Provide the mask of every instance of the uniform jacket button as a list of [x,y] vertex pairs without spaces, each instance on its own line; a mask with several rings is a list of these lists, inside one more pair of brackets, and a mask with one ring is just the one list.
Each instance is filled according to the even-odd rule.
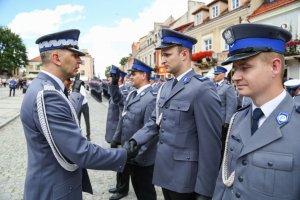
[[241,194],[238,192],[236,192],[235,195],[238,199],[239,198],[241,197]]
[[70,185],[69,190],[73,190],[73,187],[71,186]]
[[238,178],[239,182],[243,182],[243,176],[239,176]]
[[273,166],[273,162],[269,161],[268,164],[269,167],[272,167]]
[[244,166],[248,164],[247,160],[243,159],[245,160],[242,160],[242,165],[244,165]]

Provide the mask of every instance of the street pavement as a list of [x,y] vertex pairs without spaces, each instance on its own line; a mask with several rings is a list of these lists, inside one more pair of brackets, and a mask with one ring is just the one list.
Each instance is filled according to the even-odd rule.
[[[19,117],[19,113],[24,94],[22,94],[22,90],[16,90],[16,93],[15,97],[9,97],[9,91],[8,87],[4,88],[0,88],[0,139],[1,143],[0,148],[0,200],[19,200],[23,199],[23,190],[27,164],[27,154],[26,141],[24,135],[23,128]],[[88,99],[90,111],[91,129],[91,142],[100,145],[101,147],[108,148],[109,144],[104,140],[108,101],[104,98],[102,103],[100,103],[95,100],[88,94]],[[83,200],[108,200],[111,195],[108,191],[109,188],[114,187],[115,183],[115,172],[110,171],[88,170],[91,181],[93,186],[94,194],[92,195],[85,193],[83,195]],[[130,191],[128,196],[122,199],[127,200],[132,200],[136,199],[132,186],[130,186]],[[157,196],[157,200],[163,200],[161,189],[156,186]],[[81,124],[83,132],[85,133],[85,125],[83,116],[82,115]]]

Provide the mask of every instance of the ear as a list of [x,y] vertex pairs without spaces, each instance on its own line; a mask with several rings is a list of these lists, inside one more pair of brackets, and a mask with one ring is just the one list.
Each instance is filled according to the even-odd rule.
[[272,63],[272,67],[273,77],[280,75],[281,76],[282,67],[283,65],[281,59],[277,58],[273,58]]
[[181,60],[184,61],[189,53],[188,54],[187,49],[183,49],[180,54]]
[[54,64],[60,66],[61,64],[61,54],[57,51],[53,51],[51,55],[51,59]]

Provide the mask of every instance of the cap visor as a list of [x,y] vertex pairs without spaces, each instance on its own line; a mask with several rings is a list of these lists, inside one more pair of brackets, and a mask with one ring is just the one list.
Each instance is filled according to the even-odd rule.
[[229,57],[222,63],[220,64],[222,65],[226,65],[232,63],[234,61],[245,59],[256,55],[262,52],[260,51],[256,51],[258,52],[246,53],[242,53],[234,55]]
[[78,53],[79,56],[85,56],[85,53],[81,51],[77,50],[79,49],[72,48],[68,48],[68,50]]
[[155,50],[160,50],[161,49],[168,48],[178,45],[176,44],[161,44],[161,45],[155,48]]

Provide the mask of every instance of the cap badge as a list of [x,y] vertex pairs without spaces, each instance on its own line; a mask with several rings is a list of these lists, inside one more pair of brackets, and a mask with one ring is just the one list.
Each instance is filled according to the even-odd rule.
[[286,122],[287,122],[289,117],[287,113],[281,112],[280,112],[276,119],[278,124],[281,125]]
[[223,34],[225,40],[228,45],[232,45],[233,44],[235,40],[231,29],[227,29]]

